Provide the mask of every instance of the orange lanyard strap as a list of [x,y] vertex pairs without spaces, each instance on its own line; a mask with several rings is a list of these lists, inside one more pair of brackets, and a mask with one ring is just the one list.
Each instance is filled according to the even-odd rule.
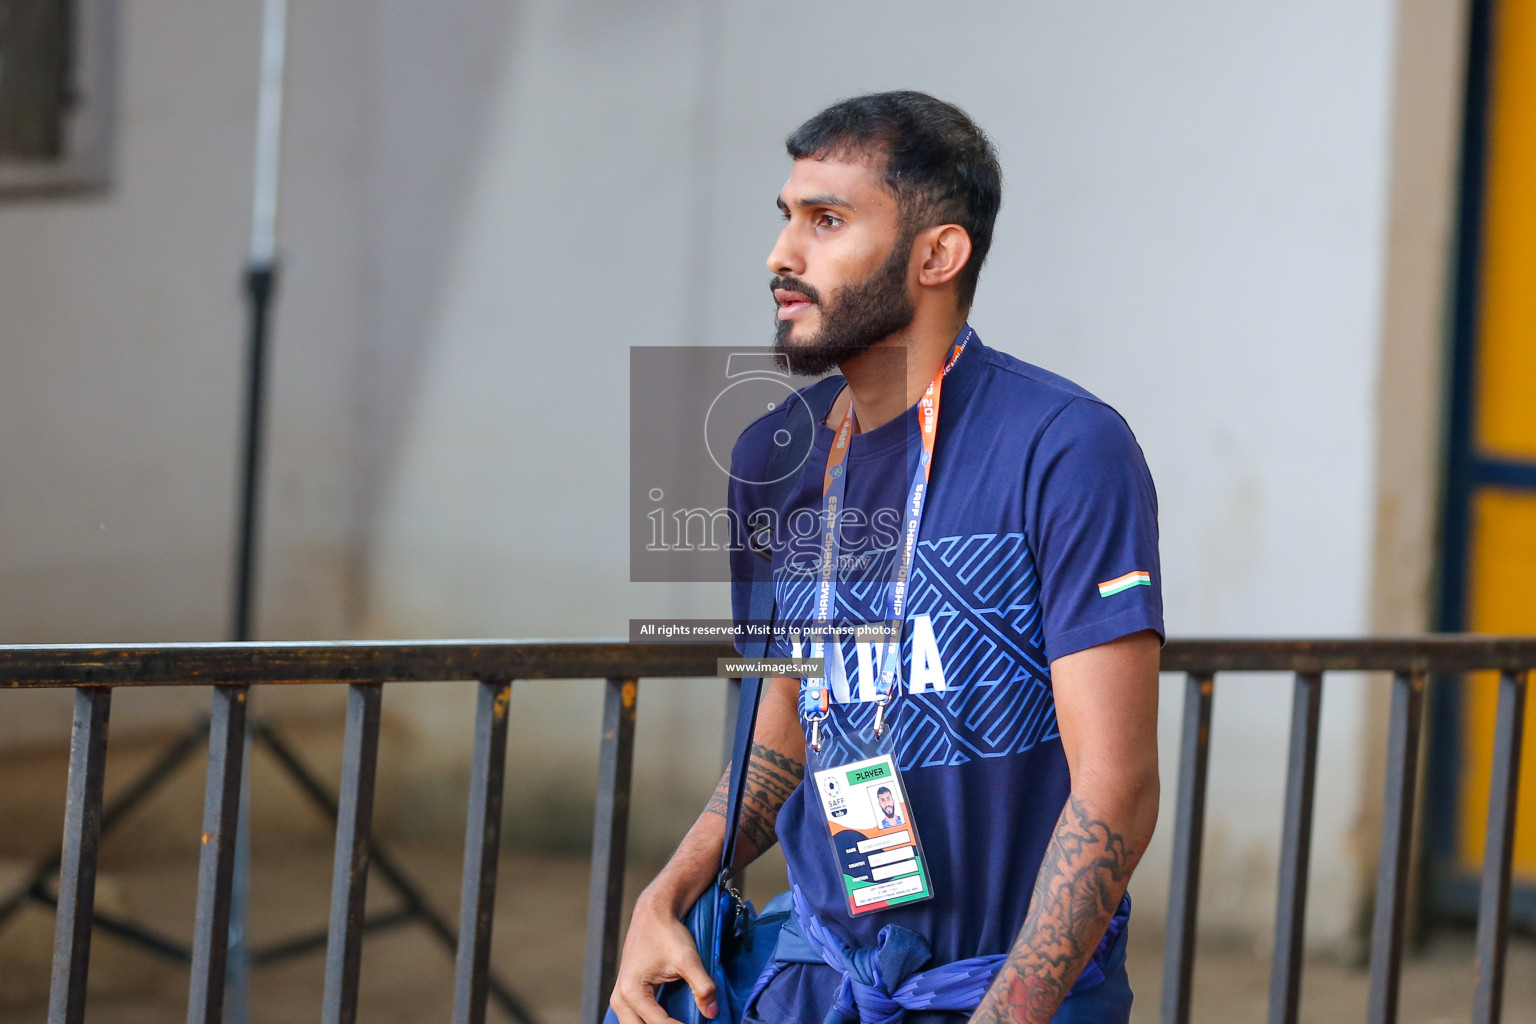
[[[936,439],[943,381],[957,361],[973,333],[968,324],[944,365],[929,384],[917,405],[922,451],[905,507],[900,553],[895,579],[886,591],[886,631],[880,670],[875,683],[877,707],[874,728],[877,737],[883,733],[885,708],[894,691],[899,668],[910,569],[925,506]],[[845,503],[848,450],[856,421],[851,396],[829,451],[823,486],[821,561],[815,606],[816,634],[827,637],[836,611],[837,567],[839,560],[839,521]],[[804,681],[801,690],[801,713],[811,725],[812,747],[819,750],[820,722],[827,717],[829,704],[825,678]],[[812,647],[813,657],[825,657],[825,640],[817,640]]]

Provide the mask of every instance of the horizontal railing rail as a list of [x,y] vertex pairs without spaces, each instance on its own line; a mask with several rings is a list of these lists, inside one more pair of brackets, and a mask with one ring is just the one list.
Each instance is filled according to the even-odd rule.
[[[464,681],[490,675],[520,679],[598,679],[624,674],[676,678],[714,676],[717,658],[737,655],[731,645],[696,643],[637,644],[613,640],[436,640],[430,641],[246,643],[188,643],[157,645],[0,645],[0,688],[102,686]],[[1482,670],[1519,670],[1536,666],[1536,637],[1428,635],[1382,638],[1262,639],[1173,639],[1162,650],[1162,672],[1205,673],[1224,671],[1414,671],[1449,673]]]
[[[513,680],[601,679],[606,681],[592,864],[582,1022],[599,1024],[615,970],[631,788],[638,682],[645,677],[707,677],[733,649],[717,644],[634,644],[612,641],[428,641],[249,644],[0,646],[0,689],[67,687],[76,690],[64,835],[58,860],[57,919],[49,1022],[83,1021],[91,930],[111,925],[93,913],[111,695],[118,686],[213,685],[196,919],[191,949],[190,1022],[222,1020],[224,975],[249,688],[254,685],[348,684],[342,782],[333,806],[337,826],[323,1021],[355,1020],[368,865],[384,867],[369,834],[384,684],[479,681],[459,923],[450,939],[456,947],[454,1022],[482,1022],[496,986],[489,967],[510,691]],[[1370,958],[1369,1024],[1396,1022],[1426,683],[1432,677],[1491,670],[1500,673],[1486,844],[1477,932],[1476,1024],[1500,1021],[1509,916],[1511,869],[1527,674],[1536,666],[1536,637],[1425,636],[1396,638],[1171,640],[1163,649],[1162,670],[1186,675],[1162,1009],[1164,1024],[1187,1024],[1191,1002],[1212,706],[1221,672],[1294,673],[1269,1021],[1293,1024],[1298,1014],[1323,675],[1333,671],[1392,673],[1384,814]],[[441,934],[449,929],[439,916],[427,914]],[[726,711],[734,707],[734,688],[726,688]]]

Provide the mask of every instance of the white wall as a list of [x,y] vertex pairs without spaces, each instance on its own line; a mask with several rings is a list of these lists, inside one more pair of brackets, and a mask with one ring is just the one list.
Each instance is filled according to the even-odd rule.
[[[121,5],[114,168],[109,189],[97,194],[0,200],[0,643],[208,640],[227,636],[245,327],[241,280],[249,223],[259,4],[180,5],[140,0]],[[367,85],[359,69],[368,50],[349,22],[366,4],[295,5],[283,210],[285,265],[276,320],[260,626],[266,637],[343,634],[355,584],[353,364],[359,335],[362,214],[353,182],[362,170],[364,122],[355,114]],[[0,723],[0,746],[55,742],[69,734],[68,694],[8,694]],[[203,694],[134,694],[117,700],[114,731],[167,727],[207,701]]]
[[[995,137],[1004,161],[1007,195],[973,320],[988,343],[1069,375],[1120,407],[1138,432],[1161,490],[1168,629],[1178,635],[1360,634],[1369,627],[1375,435],[1394,8],[1387,0],[1254,5],[1184,3],[971,4],[968,15],[936,20],[926,4],[844,3],[829,24],[825,6],[675,3],[646,7],[528,3],[509,38],[481,159],[472,174],[438,305],[423,340],[419,389],[382,497],[370,563],[370,631],[572,636],[623,633],[629,615],[707,614],[725,606],[718,588],[626,584],[626,352],[630,345],[767,341],[764,256],[777,227],[771,200],[787,171],[781,137],[826,102],[861,91],[910,85],[959,102]],[[1289,691],[1285,679],[1230,679],[1217,693],[1206,908],[1213,924],[1268,930]],[[1312,925],[1320,938],[1344,935],[1360,899],[1356,845],[1366,701],[1359,681],[1332,684],[1325,709]],[[655,782],[678,772],[682,742],[713,726],[695,703],[648,738],[669,754],[641,771]],[[656,845],[694,812],[684,799],[639,820],[640,841]],[[1145,907],[1162,903],[1168,815],[1138,891]],[[523,765],[585,763],[587,752],[548,732]],[[718,755],[710,735],[687,768],[703,778]],[[554,720],[568,698],[550,689],[530,712]],[[446,754],[460,740],[422,735],[425,747]],[[590,734],[594,704],[566,712]],[[1174,740],[1179,707],[1165,704],[1165,738]]]

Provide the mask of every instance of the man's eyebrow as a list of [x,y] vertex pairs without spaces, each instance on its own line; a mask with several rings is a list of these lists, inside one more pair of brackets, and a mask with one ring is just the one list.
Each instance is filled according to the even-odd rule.
[[[857,208],[851,202],[835,195],[826,193],[797,198],[793,204],[800,209],[819,207],[833,207],[852,211]],[[783,198],[779,197],[776,201],[778,208],[788,213],[789,207]]]

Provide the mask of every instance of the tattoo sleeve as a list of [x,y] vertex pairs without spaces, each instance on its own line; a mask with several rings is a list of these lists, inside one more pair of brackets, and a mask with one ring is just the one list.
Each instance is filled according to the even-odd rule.
[[1068,798],[1040,867],[1028,914],[1003,966],[971,1020],[975,1024],[1046,1024],[1054,1016],[1100,941],[1118,905],[1139,852],[1129,851],[1123,838],[1103,820],[1098,820],[1075,794]]
[[[738,864],[747,862],[770,848],[776,840],[774,829],[778,813],[790,795],[803,779],[804,769],[800,760],[754,742],[750,749],[741,804],[739,827],[743,843],[738,846]],[[706,812],[725,817],[728,809],[729,768],[717,786],[706,808]]]

